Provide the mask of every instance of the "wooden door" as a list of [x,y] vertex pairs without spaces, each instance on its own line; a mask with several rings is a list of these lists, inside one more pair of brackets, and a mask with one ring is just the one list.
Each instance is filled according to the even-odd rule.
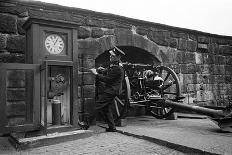
[[0,109],[0,133],[20,132],[36,130],[40,128],[40,74],[39,65],[35,64],[29,64],[7,63],[0,63],[0,83],[1,87],[0,92],[0,104],[1,108]]

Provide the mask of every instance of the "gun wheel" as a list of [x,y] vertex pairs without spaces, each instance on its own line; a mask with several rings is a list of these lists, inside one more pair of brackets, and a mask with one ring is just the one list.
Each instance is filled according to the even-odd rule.
[[167,118],[169,116],[174,112],[174,109],[175,108],[166,106],[163,101],[165,99],[173,100],[174,101],[178,101],[181,97],[181,91],[179,79],[177,75],[171,68],[163,66],[159,66],[155,68],[158,72],[160,77],[164,80],[163,86],[162,86],[160,91],[161,97],[161,99],[151,99],[148,106],[148,110],[152,116],[153,116],[159,119]]

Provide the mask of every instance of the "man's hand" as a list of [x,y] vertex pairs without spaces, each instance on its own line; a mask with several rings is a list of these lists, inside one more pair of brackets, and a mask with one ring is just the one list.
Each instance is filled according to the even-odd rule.
[[90,71],[95,75],[97,75],[98,74],[95,68],[90,69]]

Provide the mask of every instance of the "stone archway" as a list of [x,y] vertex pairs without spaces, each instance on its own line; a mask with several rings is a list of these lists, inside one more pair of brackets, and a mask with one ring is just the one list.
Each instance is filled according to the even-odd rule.
[[[111,49],[113,46],[114,45],[118,46],[122,48],[122,50],[125,50],[127,54],[139,54],[136,52],[140,51],[146,55],[146,54],[152,56],[157,62],[162,63],[162,61],[161,57],[159,53],[159,46],[155,43],[147,38],[147,36],[143,36],[136,33],[136,31],[132,28],[131,30],[125,29],[115,29],[114,31],[114,35],[106,35],[100,38],[96,39],[96,42],[98,42],[98,54],[95,55],[95,59],[102,54],[107,51]],[[133,50],[135,52],[131,53],[133,52],[129,52]]]
[[82,68],[89,68],[98,67],[103,61],[106,62],[109,60],[109,56],[107,56],[109,50],[115,45],[122,49],[127,55],[123,62],[128,61],[132,63],[158,64],[162,63],[159,47],[157,44],[150,40],[145,36],[137,34],[135,30],[131,29],[132,30],[118,28],[114,28],[111,34],[105,34],[101,36],[78,39],[78,57],[80,65],[79,72],[79,98],[82,107],[80,111],[84,111],[91,114],[95,114],[95,91],[96,93],[95,86],[95,78],[87,71]]

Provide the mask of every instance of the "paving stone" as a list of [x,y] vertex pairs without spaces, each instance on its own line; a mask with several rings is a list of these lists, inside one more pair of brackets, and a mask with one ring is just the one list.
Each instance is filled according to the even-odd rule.
[[[100,129],[96,127],[91,127],[95,132],[94,136],[88,138],[75,140],[48,146],[41,147],[28,150],[21,151],[17,151],[11,148],[8,143],[8,150],[7,154],[15,154],[38,155],[51,155],[49,154],[56,155],[75,155],[85,154],[104,155],[109,155],[113,154],[122,155],[126,154],[131,155],[152,155],[156,154],[160,155],[165,154],[184,154],[180,152],[173,149],[167,148],[163,146],[141,139],[136,138],[118,133],[108,133],[104,132],[104,129]],[[5,154],[2,149],[0,153]],[[9,143],[6,141],[0,141],[3,142]]]

